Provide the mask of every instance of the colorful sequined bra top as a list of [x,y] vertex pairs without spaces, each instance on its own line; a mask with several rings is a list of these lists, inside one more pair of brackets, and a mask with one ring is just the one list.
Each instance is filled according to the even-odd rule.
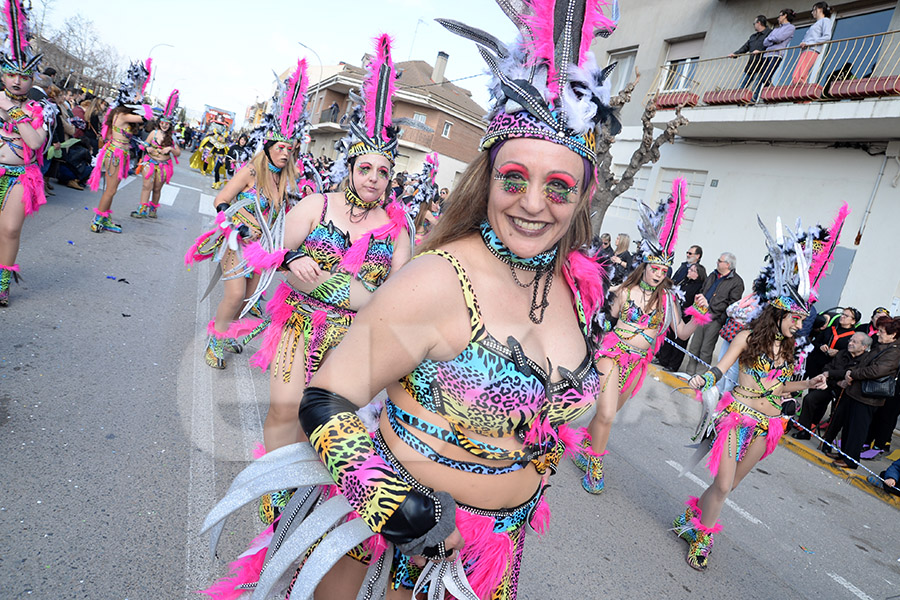
[[[429,411],[443,417],[449,424],[449,429],[436,426],[401,409],[388,399],[386,406],[388,420],[394,432],[408,445],[431,460],[456,469],[483,474],[501,474],[521,469],[532,461],[540,473],[547,469],[547,457],[558,449],[558,427],[583,415],[592,405],[601,388],[601,380],[592,360],[591,344],[579,298],[576,293],[576,309],[586,346],[585,358],[574,371],[558,367],[560,381],[550,382],[552,370],[525,355],[520,344],[511,335],[503,345],[486,330],[470,280],[458,260],[444,251],[430,251],[422,254],[435,254],[448,260],[456,271],[470,316],[471,334],[469,344],[457,357],[448,361],[425,360],[399,382],[413,399]],[[498,467],[446,458],[407,429],[414,428],[442,442],[453,444],[484,460],[513,461],[509,465]],[[516,437],[523,445],[522,449],[508,450],[467,437],[462,430],[493,438]]]
[[[739,385],[734,388],[734,394],[746,398],[763,398],[776,408],[781,409],[781,394],[776,391],[791,380],[794,376],[795,368],[793,363],[784,363],[780,365],[775,365],[774,360],[766,355],[758,356],[754,363],[749,364],[742,361],[739,367],[741,372],[750,376],[756,384],[756,389]],[[777,380],[778,384],[773,385]]]
[[[300,252],[316,261],[320,268],[334,274],[351,246],[350,236],[331,221],[325,222],[328,200],[326,195],[319,223],[313,228],[299,248]],[[390,238],[382,239],[371,238],[361,266],[356,277],[368,291],[373,291],[385,281],[390,274],[394,247],[394,243]],[[363,236],[362,240],[366,240],[369,236]]]
[[[630,288],[626,292],[626,298],[620,310],[619,320],[631,324],[635,325],[642,329],[659,330],[664,321],[665,315],[665,311],[658,307],[649,313],[645,313],[634,301],[630,295]],[[664,304],[664,298],[661,298],[660,304]]]

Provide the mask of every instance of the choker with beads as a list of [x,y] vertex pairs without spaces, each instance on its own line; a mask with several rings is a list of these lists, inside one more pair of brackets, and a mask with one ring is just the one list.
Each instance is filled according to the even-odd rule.
[[786,336],[779,331],[778,330],[775,334],[775,340],[777,341],[781,341],[787,338],[786,337]]
[[640,280],[639,282],[639,286],[641,290],[648,292],[654,292],[657,290],[658,286],[652,286],[644,281],[645,280]]
[[277,167],[271,163],[267,161],[267,166],[270,172],[277,174],[281,173],[282,169],[282,168]]
[[[348,187],[345,191],[345,202],[350,208],[350,215],[351,222],[359,222],[363,220],[370,210],[380,206],[381,199],[377,198],[370,202],[366,202]],[[357,213],[353,212],[358,208],[361,212]]]
[[[529,258],[519,257],[508,249],[499,238],[487,221],[484,221],[480,228],[481,237],[489,251],[497,258],[508,265],[515,284],[522,288],[531,287],[533,291],[529,317],[533,323],[538,324],[542,322],[545,311],[549,304],[548,298],[553,278],[553,267],[557,254],[556,247]],[[534,279],[530,282],[521,282],[516,272],[516,268],[534,272]],[[545,276],[540,303],[537,298],[541,278]]]
[[4,92],[8,98],[14,101],[20,102],[24,102],[28,100],[28,95],[17,95],[10,92],[9,89],[5,88]]

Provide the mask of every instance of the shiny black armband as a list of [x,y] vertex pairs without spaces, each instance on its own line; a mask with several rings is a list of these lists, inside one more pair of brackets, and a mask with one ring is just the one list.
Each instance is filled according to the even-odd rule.
[[280,266],[286,270],[289,270],[289,263],[306,255],[304,252],[299,250],[292,250],[285,253],[284,258]]
[[341,395],[318,387],[308,387],[304,390],[298,414],[301,426],[306,436],[311,438],[316,428],[327,422],[333,417],[341,413],[356,413],[358,407]]
[[794,398],[790,398],[783,401],[781,405],[781,413],[782,415],[791,417],[797,414],[797,402]]
[[218,213],[223,212],[230,208],[230,204],[226,202],[223,202],[218,204],[215,208],[216,212]]

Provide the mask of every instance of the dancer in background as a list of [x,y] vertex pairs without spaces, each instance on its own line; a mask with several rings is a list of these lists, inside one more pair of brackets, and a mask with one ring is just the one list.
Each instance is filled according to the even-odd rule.
[[103,145],[96,159],[96,164],[88,181],[91,191],[98,191],[102,180],[106,183],[98,205],[94,210],[95,216],[90,226],[92,231],[99,233],[106,231],[121,233],[121,225],[112,221],[111,217],[112,213],[111,206],[120,182],[128,177],[130,166],[130,150],[133,133],[132,126],[153,118],[152,108],[142,103],[145,89],[150,78],[152,60],[148,58],[146,63],[132,63],[120,85],[116,101],[107,115],[102,132]]
[[[830,230],[817,226],[807,231],[783,231],[779,219],[774,239],[760,222],[767,240],[768,262],[753,286],[760,300],[761,313],[749,323],[748,329],[737,334],[722,360],[703,375],[696,375],[689,380],[690,386],[704,392],[705,413],[697,434],[704,436],[693,461],[694,466],[710,451],[708,466],[715,480],[699,498],[689,497],[685,511],[673,521],[674,531],[689,544],[686,560],[693,569],[706,570],[713,542],[713,535],[722,529],[717,519],[728,496],[759,461],[773,452],[784,432],[786,419],[796,414],[797,404],[790,394],[809,389],[826,389],[825,374],[801,381],[793,380],[797,365],[794,339],[817,296],[818,287],[839,241],[840,230],[849,211],[844,205]],[[712,407],[718,396],[716,383],[735,361],[739,362],[738,384]]]
[[144,176],[141,193],[141,201],[137,210],[131,212],[130,216],[136,218],[157,218],[157,211],[163,185],[170,183],[173,173],[173,160],[177,163],[177,159],[181,154],[181,148],[173,137],[174,114],[178,104],[179,93],[177,89],[170,93],[162,114],[158,120],[156,127],[149,135],[146,141],[145,148],[146,153],[136,172]]
[[8,34],[0,59],[4,92],[0,99],[0,209],[0,306],[7,306],[9,302],[9,290],[12,278],[18,280],[19,266],[16,262],[25,217],[36,213],[45,202],[44,181],[40,168],[47,136],[43,107],[26,96],[33,85],[33,76],[43,55],[35,55],[29,44],[28,13],[18,0],[7,0],[4,12]]

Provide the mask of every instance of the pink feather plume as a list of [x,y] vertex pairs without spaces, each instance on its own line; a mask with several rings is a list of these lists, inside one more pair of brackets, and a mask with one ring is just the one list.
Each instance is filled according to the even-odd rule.
[[152,57],[147,57],[145,64],[145,68],[147,72],[147,75],[145,79],[141,88],[141,95],[143,96],[151,77],[151,71]]
[[293,307],[285,302],[293,289],[287,284],[282,282],[266,305],[266,309],[271,321],[265,331],[260,350],[251,357],[250,364],[264,371],[269,367],[276,354],[282,335],[284,327],[293,313]]
[[281,134],[286,138],[293,137],[295,126],[303,112],[309,81],[307,73],[307,62],[304,58],[299,60],[295,71],[289,80],[281,108],[280,123]]
[[[556,64],[555,58],[554,27],[554,12],[556,0],[529,0],[533,14],[523,16],[523,20],[530,29],[532,34],[530,53],[531,61],[536,64],[546,62],[548,69],[548,82],[552,84],[558,81],[561,66]],[[555,85],[550,85],[551,101],[556,100],[559,95]]]
[[[374,140],[376,121],[376,100],[378,93],[379,73],[382,65],[387,65],[389,72],[389,81],[388,100],[383,119],[383,126],[389,126],[392,122],[392,99],[396,89],[396,83],[395,70],[391,54],[393,39],[387,34],[382,34],[376,41],[376,55],[369,65],[369,74],[363,85],[362,90],[365,108],[367,135]],[[383,130],[377,133],[385,142],[389,142],[388,138]]]
[[578,251],[573,251],[569,253],[563,273],[574,293],[580,293],[586,318],[590,319],[595,314],[602,308],[606,292],[606,269],[598,260],[591,258]]
[[682,221],[684,213],[688,203],[688,188],[685,179],[681,178],[676,178],[673,183],[672,195],[668,202],[667,212],[664,223],[660,229],[659,242],[660,248],[665,255],[673,255],[675,246],[677,242],[678,230]]
[[612,30],[615,26],[615,22],[604,15],[602,8],[606,3],[601,0],[587,0],[585,8],[585,16],[582,27],[580,44],[577,63],[579,67],[583,67],[585,62],[586,54],[590,51],[590,47],[597,30]]
[[13,56],[24,58],[24,51],[28,44],[27,35],[27,19],[19,0],[6,0],[4,7],[4,16],[7,27],[11,27],[13,23],[13,15],[15,12],[16,33],[15,37],[11,31],[8,39]]
[[179,99],[179,89],[174,89],[170,94],[167,101],[164,111],[164,115],[168,118],[172,118],[174,116],[174,112],[177,106]]
[[833,258],[834,252],[840,240],[841,231],[844,224],[851,211],[846,201],[839,210],[829,230],[829,237],[825,248],[814,256],[809,271],[811,286],[811,302],[817,297],[818,287],[822,277],[827,270]]

